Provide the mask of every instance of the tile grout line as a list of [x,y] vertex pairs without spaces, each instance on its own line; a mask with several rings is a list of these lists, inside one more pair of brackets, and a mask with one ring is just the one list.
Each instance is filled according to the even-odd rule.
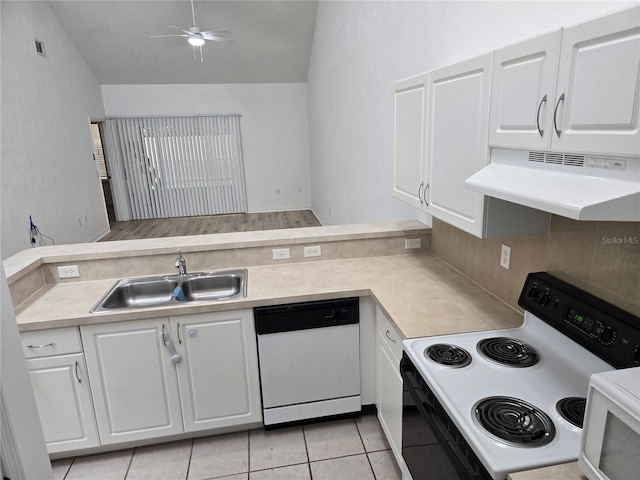
[[183,480],[187,480],[189,475],[190,470],[194,447],[195,439],[192,438],[191,441],[191,448],[189,453],[189,457],[187,466],[187,470],[185,475],[185,479]]
[[247,430],[247,479],[251,478],[250,477],[251,469],[251,437],[250,432],[251,431]]
[[131,467],[133,460],[133,458],[136,452],[138,447],[134,447],[132,450],[131,457],[128,464],[127,468],[124,475],[123,480],[126,480],[127,477]]
[[75,461],[75,459],[78,457],[72,457],[71,461],[67,470],[64,475],[62,480],[65,480],[67,476],[68,476]]
[[309,454],[306,436],[305,431],[305,425],[302,425],[301,427],[305,449],[305,452],[307,460],[307,467],[309,471],[310,480],[313,480],[313,477],[311,469],[311,462]]
[[362,437],[362,433],[359,428],[358,426],[358,422],[354,419],[355,426],[362,444],[365,455],[370,468],[371,472],[373,476],[374,480],[376,480],[376,476],[375,472],[371,463],[371,460],[369,456],[369,451],[368,451],[363,438]]

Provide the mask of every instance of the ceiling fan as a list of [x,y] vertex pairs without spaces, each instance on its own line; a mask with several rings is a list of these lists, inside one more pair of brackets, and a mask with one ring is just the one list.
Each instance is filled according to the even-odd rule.
[[149,38],[174,37],[181,37],[186,38],[188,43],[194,47],[194,58],[195,56],[195,47],[200,48],[200,60],[203,61],[202,48],[206,41],[214,41],[225,42],[231,40],[226,36],[231,33],[229,30],[221,29],[205,31],[201,31],[196,25],[195,13],[193,0],[191,0],[191,5],[193,25],[186,30],[180,27],[173,25],[169,25],[170,28],[174,28],[184,33],[181,34],[161,35],[153,35]]

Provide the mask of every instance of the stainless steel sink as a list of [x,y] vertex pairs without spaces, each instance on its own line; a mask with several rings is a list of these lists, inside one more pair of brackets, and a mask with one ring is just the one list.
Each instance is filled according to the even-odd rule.
[[92,313],[110,311],[118,309],[130,309],[170,305],[193,302],[222,301],[246,297],[247,283],[247,269],[236,269],[231,270],[192,273],[184,275],[173,275],[122,279],[115,283],[90,311]]
[[212,272],[210,273],[188,275],[188,278],[183,281],[182,285],[185,301],[198,301],[221,300],[246,297],[246,269],[219,273]]

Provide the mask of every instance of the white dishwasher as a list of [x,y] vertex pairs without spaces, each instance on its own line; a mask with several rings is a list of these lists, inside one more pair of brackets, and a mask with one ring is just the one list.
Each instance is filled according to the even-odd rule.
[[348,298],[255,308],[255,317],[262,393],[264,426],[269,426],[298,421],[360,411],[359,298]]

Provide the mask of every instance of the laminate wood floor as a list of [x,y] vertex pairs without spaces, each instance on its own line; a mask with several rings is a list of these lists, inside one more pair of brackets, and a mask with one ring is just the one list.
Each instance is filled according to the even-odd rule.
[[177,236],[264,230],[322,226],[311,210],[292,211],[255,213],[173,218],[141,220],[135,220],[123,222],[115,222],[110,225],[111,231],[99,241],[125,240]]

